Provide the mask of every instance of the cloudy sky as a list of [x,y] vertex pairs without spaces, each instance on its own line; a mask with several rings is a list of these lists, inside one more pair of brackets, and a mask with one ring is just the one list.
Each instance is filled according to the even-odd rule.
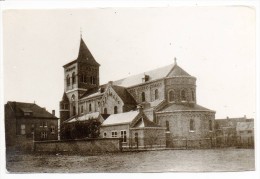
[[255,79],[256,75],[255,62],[255,10],[249,7],[237,6],[221,7],[178,7],[156,8],[103,8],[64,10],[8,10],[3,13],[3,37],[4,91],[4,102],[11,101],[35,102],[50,111],[55,108],[58,117],[59,105],[64,89],[63,65],[75,59],[78,53],[80,38],[80,29],[82,29],[82,36],[97,62],[101,64],[100,71],[100,80],[101,84],[164,66],[174,63],[175,56],[179,65],[190,74],[197,78],[197,100],[198,104],[216,111],[216,118],[239,117],[246,115],[250,117],[255,117]]

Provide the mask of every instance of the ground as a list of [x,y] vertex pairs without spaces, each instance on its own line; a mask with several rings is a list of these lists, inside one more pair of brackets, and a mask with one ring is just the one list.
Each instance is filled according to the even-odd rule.
[[6,159],[7,163],[6,165],[9,172],[32,172],[36,173],[41,172],[55,173],[70,172],[82,172],[86,173],[91,172],[174,172],[176,171],[181,172],[188,171],[192,172],[203,171],[250,171],[255,170],[255,158],[253,149],[210,149],[208,150],[168,150],[154,151],[132,152],[101,154],[92,156],[86,155],[37,154],[8,154]]

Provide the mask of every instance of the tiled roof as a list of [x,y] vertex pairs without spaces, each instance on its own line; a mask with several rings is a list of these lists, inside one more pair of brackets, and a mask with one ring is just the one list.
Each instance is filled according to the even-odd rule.
[[192,76],[190,75],[180,67],[176,64],[167,76],[172,76],[170,77],[179,76]]
[[136,75],[131,76],[126,78],[115,81],[113,81],[113,84],[116,85],[120,86],[127,87],[133,86],[144,82],[141,81],[144,76],[144,74],[149,76],[149,81],[155,80],[166,77],[168,74],[172,69],[174,65],[175,64],[172,64],[167,66],[159,68],[158,68],[154,70],[143,73]]
[[167,105],[158,112],[166,112],[181,111],[213,111],[211,110],[196,104],[178,104],[172,103]]
[[64,93],[62,99],[62,101],[67,102],[69,102],[69,100],[65,92]]
[[85,114],[80,116],[74,117],[71,119],[65,122],[68,123],[72,123],[78,121],[80,122],[85,121],[92,119],[98,119],[100,117],[100,113],[98,112],[92,112],[94,113]]
[[32,113],[32,115],[30,115],[30,118],[42,118],[55,119],[59,119],[50,113],[44,108],[42,108],[36,104],[32,103],[14,102],[8,102],[7,105],[10,105],[14,112],[16,117],[20,117],[24,116],[24,113],[27,112]]
[[84,62],[92,65],[99,66],[100,64],[96,62],[96,61],[86,45],[82,38],[81,37],[79,51],[77,59],[64,65],[63,67],[65,67],[69,66],[74,63],[77,62]]
[[112,114],[103,122],[101,126],[112,125],[125,123],[129,123],[129,124],[138,116],[139,112],[137,111],[131,111],[129,112],[122,113],[116,114]]
[[143,75],[147,75],[149,78],[148,82],[153,80],[157,80],[168,76],[170,75],[170,77],[179,76],[190,76],[189,74],[176,64],[172,64],[167,66],[166,66],[149,71],[139,74],[135,75],[122,79],[114,81],[113,80],[113,85],[116,85],[126,87],[134,86],[139,84],[143,83],[142,78],[145,76]]
[[100,95],[101,93],[98,89],[97,87],[93,87],[95,88],[88,89],[80,98],[80,99],[92,97]]
[[112,86],[111,86],[115,91],[119,97],[123,100],[124,104],[131,104],[135,105],[137,104],[135,100],[132,96],[124,87],[114,85]]

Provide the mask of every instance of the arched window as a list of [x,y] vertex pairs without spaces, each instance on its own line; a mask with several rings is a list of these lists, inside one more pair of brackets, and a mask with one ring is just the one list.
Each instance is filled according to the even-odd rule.
[[76,82],[75,76],[75,72],[73,72],[72,75],[72,84],[75,84]]
[[212,120],[209,120],[209,130],[212,131]]
[[75,95],[73,94],[71,98],[71,101],[74,102],[75,102]]
[[194,90],[192,90],[191,93],[192,97],[192,101],[195,101],[195,97]]
[[166,130],[169,131],[169,121],[166,121]]
[[171,102],[175,101],[175,94],[174,90],[170,90],[172,91],[169,91],[169,101]]
[[89,112],[93,111],[92,110],[92,106],[93,105],[89,104]]
[[118,113],[118,109],[116,105],[114,108],[114,114],[117,114]]
[[83,104],[81,107],[81,113],[83,113]]
[[155,100],[157,100],[159,98],[158,89],[155,89]]
[[141,94],[142,102],[145,102],[145,92],[142,92]]
[[104,114],[107,114],[107,108],[104,108]]
[[66,79],[67,83],[67,86],[70,86],[70,76],[68,74]]
[[182,101],[186,101],[186,94],[185,90],[182,90],[181,93],[181,99]]
[[194,131],[195,129],[195,124],[194,119],[190,119],[190,131]]

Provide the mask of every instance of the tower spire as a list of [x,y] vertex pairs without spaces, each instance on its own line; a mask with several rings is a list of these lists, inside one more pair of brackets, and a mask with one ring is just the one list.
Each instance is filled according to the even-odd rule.
[[82,40],[82,28],[80,26],[80,37]]

